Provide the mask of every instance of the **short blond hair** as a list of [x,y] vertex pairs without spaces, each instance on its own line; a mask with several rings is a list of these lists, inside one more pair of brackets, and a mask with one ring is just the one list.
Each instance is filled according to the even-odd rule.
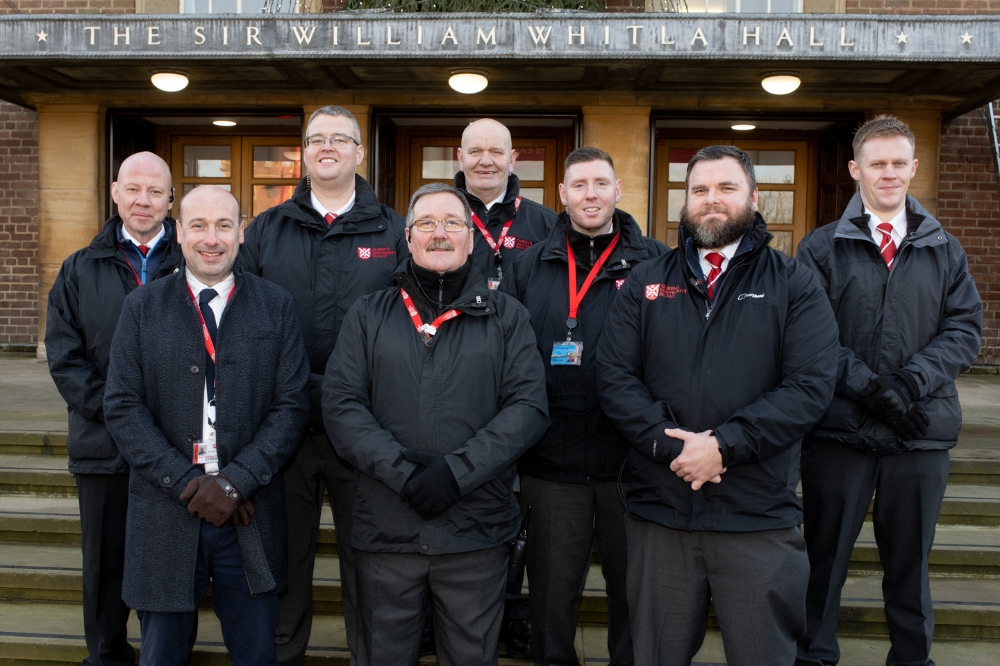
[[894,116],[883,114],[874,117],[863,124],[857,131],[851,145],[856,159],[864,143],[871,139],[902,136],[907,139],[915,149],[915,137],[908,125]]

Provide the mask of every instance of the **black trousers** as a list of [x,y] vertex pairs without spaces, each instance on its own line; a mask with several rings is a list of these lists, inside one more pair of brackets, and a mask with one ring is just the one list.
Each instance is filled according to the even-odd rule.
[[578,610],[595,540],[600,557],[609,603],[608,644],[611,666],[628,666],[633,663],[632,644],[626,595],[626,552],[623,509],[615,482],[587,485],[552,482],[521,474],[521,506],[532,506],[532,514],[526,560],[530,591],[530,610],[533,658],[536,664],[547,666],[579,665],[580,661],[575,649]]
[[134,664],[135,652],[127,640],[127,626],[130,610],[122,598],[129,474],[77,474],[75,478],[78,491],[82,537],[84,633],[89,655],[84,663],[94,666],[121,666]]
[[289,467],[284,472],[287,526],[288,586],[286,594],[279,600],[279,621],[275,636],[277,663],[283,666],[298,666],[302,663],[309,640],[312,622],[313,576],[319,531],[324,487],[328,493],[333,511],[341,579],[341,592],[348,646],[353,656],[355,652],[356,599],[354,554],[350,544],[354,501],[356,491],[353,473],[339,462],[325,434],[307,436]]
[[842,589],[846,580],[851,554],[874,494],[874,531],[883,570],[883,594],[891,646],[886,662],[888,666],[933,666],[929,656],[935,623],[928,574],[928,560],[950,468],[949,451],[915,451],[881,457],[869,456],[849,446],[830,442],[813,440],[803,443],[801,461],[805,535],[811,568],[807,602],[807,633],[799,642],[797,664],[838,664],[840,654],[836,634]]

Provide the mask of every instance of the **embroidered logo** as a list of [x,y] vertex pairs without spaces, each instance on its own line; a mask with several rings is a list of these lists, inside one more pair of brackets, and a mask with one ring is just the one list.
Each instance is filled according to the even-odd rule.
[[755,299],[759,299],[764,297],[766,295],[763,293],[758,294],[750,293],[745,293],[738,296],[737,300],[740,301],[750,298]]
[[503,244],[505,248],[514,249],[517,241],[516,237],[508,236],[504,238],[504,242]]
[[514,248],[520,250],[526,250],[532,247],[535,242],[523,239],[515,239],[515,243]]
[[381,259],[393,257],[396,255],[396,251],[391,247],[386,247],[366,248],[358,247],[358,255],[360,259],[365,260],[372,258],[377,259]]
[[650,285],[646,285],[645,290],[645,295],[647,299],[652,301],[657,299],[659,294],[659,290],[661,285],[655,284]]
[[619,290],[626,280],[625,278],[618,278],[620,279],[616,279],[615,284],[616,290]]
[[359,258],[363,260],[367,260],[372,257],[372,252],[371,248],[358,247],[357,249]]
[[655,300],[660,297],[672,299],[679,294],[687,293],[687,289],[682,288],[678,286],[673,286],[661,284],[646,285],[645,291],[645,295],[648,300]]

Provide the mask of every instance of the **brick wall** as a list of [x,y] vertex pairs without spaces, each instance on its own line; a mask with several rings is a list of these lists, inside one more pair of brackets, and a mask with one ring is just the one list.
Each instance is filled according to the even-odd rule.
[[1000,13],[1000,0],[846,0],[846,13],[875,14],[932,14],[936,15],[957,14],[991,14]]
[[10,0],[9,5],[7,0],[3,0],[0,4],[0,14],[112,14],[135,13],[135,0]]

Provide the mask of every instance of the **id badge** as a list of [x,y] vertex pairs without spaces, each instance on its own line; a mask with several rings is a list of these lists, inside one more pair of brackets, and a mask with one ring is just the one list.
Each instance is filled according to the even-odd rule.
[[488,281],[488,286],[490,290],[497,290],[500,285],[502,279],[496,278],[489,278]]
[[565,341],[554,343],[552,348],[551,365],[556,366],[564,365],[579,366],[582,364],[582,357],[583,343],[578,341]]
[[199,441],[193,443],[193,463],[207,465],[211,464],[218,465],[218,455],[216,443],[214,442]]

